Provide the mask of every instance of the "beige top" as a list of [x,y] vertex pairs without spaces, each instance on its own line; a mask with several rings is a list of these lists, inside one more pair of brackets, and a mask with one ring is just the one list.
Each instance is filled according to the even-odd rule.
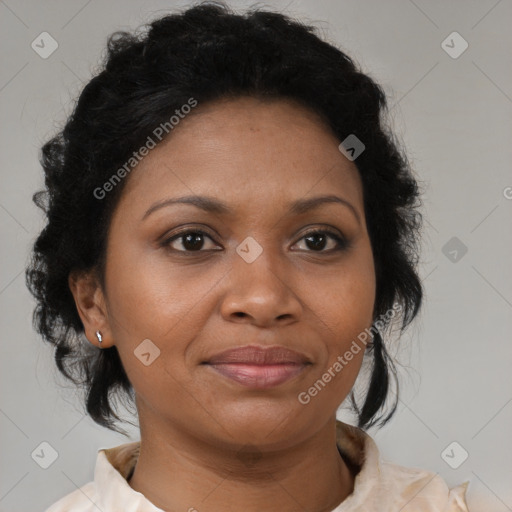
[[[365,431],[337,420],[337,445],[344,458],[356,467],[357,473],[354,484],[354,490],[333,512],[468,512],[465,496],[469,481],[450,489],[445,482],[438,474],[424,470],[400,466],[381,460],[378,448],[373,439]],[[44,511],[46,512],[165,512],[153,504],[141,493],[131,488],[127,480],[137,461],[140,445],[139,441],[99,450],[93,480],[65,496]]]

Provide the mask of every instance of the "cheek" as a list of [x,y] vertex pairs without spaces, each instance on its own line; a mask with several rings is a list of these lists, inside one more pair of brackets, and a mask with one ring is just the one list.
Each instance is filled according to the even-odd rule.
[[199,300],[203,287],[189,281],[194,278],[187,275],[188,287],[185,283],[184,272],[178,273],[172,265],[158,264],[142,254],[135,254],[127,251],[120,254],[113,251],[111,255],[111,265],[107,275],[107,285],[109,304],[109,316],[112,333],[122,364],[138,396],[146,402],[157,403],[161,398],[165,403],[170,399],[173,403],[179,400],[179,392],[183,385],[187,387],[183,364],[184,354],[189,342],[196,334],[197,326],[201,324],[197,317],[197,308],[193,307]]
[[326,356],[315,375],[316,379],[324,377],[330,382],[329,387],[332,393],[326,393],[335,401],[345,397],[352,387],[359,372],[366,349],[365,341],[369,341],[368,332],[372,324],[376,287],[373,258],[368,246],[368,250],[359,252],[359,257],[354,259],[335,276],[331,280],[328,288],[317,292],[315,301],[316,309],[315,314],[320,318],[319,327],[325,331],[324,335]]
[[374,264],[370,247],[368,242],[363,249],[359,251],[350,259],[349,263],[333,276],[328,287],[317,302],[319,313],[325,315],[336,338],[339,348],[343,348],[347,341],[352,339],[371,325],[373,317],[373,311],[375,302],[376,286]]
[[[107,262],[106,283],[108,294],[110,328],[124,368],[136,390],[143,393],[164,387],[169,390],[177,386],[173,379],[184,382],[189,378],[184,363],[188,347],[206,322],[209,311],[206,306],[208,295],[226,271],[224,267],[209,271],[193,265],[177,264],[169,261],[164,254],[138,248],[127,242],[112,245]],[[142,356],[149,352],[151,356]],[[148,365],[144,363],[155,360]],[[123,247],[122,251],[115,248]]]
[[181,265],[167,261],[163,252],[157,254],[154,249],[139,248],[131,241],[124,245],[125,250],[117,250],[114,245],[109,255],[110,260],[107,269],[107,287],[111,314],[119,329],[117,342],[124,343],[126,339],[143,339],[152,337],[156,340],[160,339],[172,329],[177,327],[179,323],[211,287],[211,279],[196,271],[191,266]]

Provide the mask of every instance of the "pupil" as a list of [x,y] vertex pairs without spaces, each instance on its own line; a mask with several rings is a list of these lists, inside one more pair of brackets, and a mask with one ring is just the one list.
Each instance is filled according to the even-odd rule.
[[183,244],[186,249],[195,250],[200,249],[202,246],[203,241],[202,240],[202,235],[198,233],[194,234],[189,234],[185,235],[184,239]]
[[305,238],[307,243],[309,242],[313,239],[318,238],[323,239],[319,242],[312,242],[312,247],[308,245],[308,247],[317,249],[323,249],[325,246],[326,237],[322,234],[311,234],[313,235],[309,235]]

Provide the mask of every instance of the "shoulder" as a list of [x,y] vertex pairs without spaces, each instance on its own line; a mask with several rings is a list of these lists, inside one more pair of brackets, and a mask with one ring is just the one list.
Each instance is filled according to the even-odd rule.
[[439,474],[431,471],[395,464],[382,459],[379,449],[373,438],[366,432],[356,427],[337,421],[337,442],[339,450],[352,465],[359,468],[355,476],[353,493],[346,499],[339,512],[346,512],[354,510],[377,511],[426,512],[469,512],[465,496],[469,481],[450,489]]
[[401,512],[469,512],[466,501],[466,492],[469,482],[465,482],[452,488],[448,487],[444,479],[437,473],[421,469],[403,466],[383,461],[381,465],[381,492],[394,497],[393,506],[400,506]]
[[151,504],[145,500],[144,496],[130,487],[126,479],[130,471],[136,462],[141,442],[132,442],[109,448],[102,448],[98,449],[93,481],[89,482],[60,499],[43,512],[97,512],[101,510],[105,512],[113,510],[127,510],[134,506],[144,504],[147,510],[160,510],[155,508],[151,508]]
[[94,482],[90,482],[61,498],[43,512],[97,512],[98,494]]

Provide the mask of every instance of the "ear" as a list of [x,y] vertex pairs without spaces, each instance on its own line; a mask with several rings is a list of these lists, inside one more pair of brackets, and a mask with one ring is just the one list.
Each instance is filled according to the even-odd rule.
[[101,285],[95,271],[90,271],[74,271],[69,274],[68,280],[68,284],[73,295],[78,313],[82,321],[87,339],[93,344],[99,347],[100,345],[95,332],[100,331],[102,338],[101,348],[107,348],[114,345],[111,332],[105,298]]

